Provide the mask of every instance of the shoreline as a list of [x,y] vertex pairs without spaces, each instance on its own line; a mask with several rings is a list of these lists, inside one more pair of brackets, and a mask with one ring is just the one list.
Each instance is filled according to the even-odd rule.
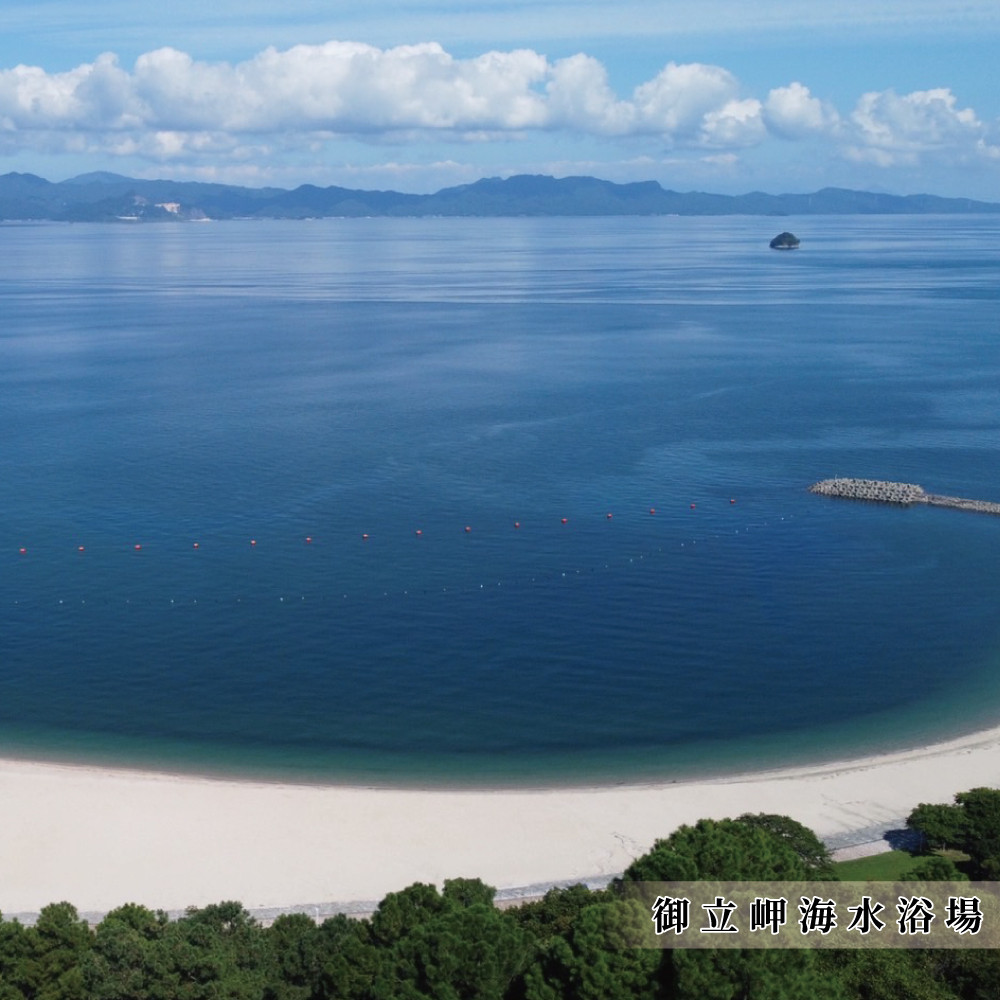
[[[130,756],[111,755],[103,748],[64,752],[35,741],[0,745],[0,768],[9,763],[49,767],[225,783],[320,788],[367,789],[373,791],[487,793],[571,791],[629,787],[660,787],[670,785],[731,781],[831,767],[840,769],[862,760],[881,759],[917,753],[1000,730],[1000,719],[996,710],[987,713],[970,728],[953,719],[942,725],[940,710],[934,726],[923,717],[880,718],[890,728],[904,722],[903,732],[916,729],[916,735],[873,738],[874,726],[843,732],[820,742],[818,750],[811,744],[787,743],[798,739],[799,732],[762,740],[754,735],[735,740],[739,750],[719,756],[717,744],[705,745],[704,755],[676,760],[670,757],[644,770],[642,760],[621,761],[607,769],[526,767],[519,760],[501,776],[480,774],[458,775],[435,769],[429,776],[426,769],[402,773],[389,767],[366,771],[339,768],[329,771],[322,767],[288,767],[266,761],[231,763],[211,758],[191,760],[172,754],[154,757],[141,748]],[[737,760],[754,762],[752,766],[739,767]],[[822,725],[811,730],[812,735],[824,729]]]
[[130,901],[170,912],[235,899],[251,911],[362,912],[387,894],[419,881],[440,884],[447,878],[477,877],[498,889],[499,898],[528,898],[547,886],[609,879],[681,824],[751,812],[783,813],[807,825],[832,848],[879,841],[920,802],[951,802],[954,793],[982,785],[1000,786],[1000,725],[959,737],[906,750],[837,761],[683,780],[519,788],[400,788],[233,779],[77,764],[0,759],[0,796],[7,818],[0,836],[0,911],[6,916],[35,914],[45,905],[67,899],[83,914],[100,914]]

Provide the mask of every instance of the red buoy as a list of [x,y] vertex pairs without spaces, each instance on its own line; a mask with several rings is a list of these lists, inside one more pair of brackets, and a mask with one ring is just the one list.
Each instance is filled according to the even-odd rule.
[[417,529],[415,533],[418,536],[422,536],[422,531],[421,529]]
[[609,511],[606,515],[606,518],[609,520],[613,518],[613,514],[610,512]]
[[250,542],[251,547],[256,546],[257,542],[256,539],[251,539]]
[[691,503],[690,505],[690,509],[696,509],[696,505],[695,503]]
[[84,552],[85,551],[85,547],[83,545],[79,545],[78,547],[78,551],[80,552]]
[[27,550],[24,546],[19,548],[19,553],[23,555],[24,554],[26,554]]
[[466,525],[464,529],[465,533],[470,533],[471,531],[471,526]]
[[363,533],[362,536],[362,540],[368,541],[367,540],[369,539],[369,535],[367,533]]
[[141,544],[137,543],[133,546],[135,551],[140,551],[142,547]]
[[311,536],[306,536],[305,541],[307,544],[311,544],[313,540]]
[[568,523],[568,519],[565,517],[561,518],[561,524],[566,524]]
[[730,505],[735,504],[735,499],[730,499]]
[[513,525],[515,529],[519,529],[521,525],[519,521],[515,521]]
[[193,544],[193,548],[196,549],[197,549],[200,547],[198,542],[194,542]]
[[649,511],[650,515],[655,515],[656,511],[655,508],[650,508]]

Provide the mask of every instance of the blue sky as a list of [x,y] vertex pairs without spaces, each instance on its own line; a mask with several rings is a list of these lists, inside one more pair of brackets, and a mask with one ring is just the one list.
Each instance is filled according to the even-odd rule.
[[30,171],[57,181],[88,170],[288,187],[301,183],[421,191],[512,173],[589,174],[617,181],[653,179],[674,190],[806,192],[830,185],[904,193],[925,192],[1000,201],[1000,92],[993,67],[1000,47],[1000,4],[995,0],[619,0],[539,0],[532,2],[433,0],[303,0],[138,4],[131,0],[0,0],[0,171]]

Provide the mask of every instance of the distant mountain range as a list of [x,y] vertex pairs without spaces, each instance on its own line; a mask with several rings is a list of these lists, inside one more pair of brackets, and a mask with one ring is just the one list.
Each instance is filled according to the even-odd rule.
[[731,215],[960,214],[1000,212],[1000,204],[928,195],[898,196],[828,187],[813,194],[771,195],[759,192],[735,196],[666,190],[654,181],[618,184],[590,177],[556,178],[534,175],[487,179],[425,195],[304,185],[291,190],[163,180],[142,180],[102,172],[85,174],[56,184],[31,174],[11,173],[0,176],[0,220],[86,222],[195,220],[248,218],[297,219],[324,217],[511,216]]

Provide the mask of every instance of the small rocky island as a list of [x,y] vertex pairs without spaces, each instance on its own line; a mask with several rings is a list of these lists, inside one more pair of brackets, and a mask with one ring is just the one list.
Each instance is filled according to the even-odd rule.
[[800,248],[800,240],[792,233],[786,231],[781,233],[772,239],[769,244],[770,248],[780,250],[788,250]]
[[919,503],[1000,515],[1000,503],[974,500],[927,493],[920,485],[866,479],[836,478],[821,481],[812,485],[810,491],[821,495],[902,505],[907,506]]

